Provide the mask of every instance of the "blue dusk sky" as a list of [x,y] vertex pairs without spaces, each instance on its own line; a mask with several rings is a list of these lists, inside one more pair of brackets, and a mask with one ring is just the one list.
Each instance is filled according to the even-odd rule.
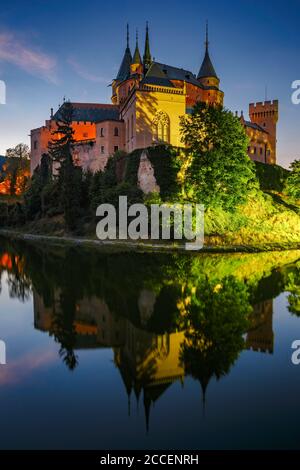
[[300,105],[293,105],[291,101],[291,83],[300,78],[300,29],[300,0],[232,0],[211,2],[183,0],[142,2],[133,0],[98,1],[56,0],[2,0],[0,15],[0,79],[6,83],[7,92],[6,105],[0,104],[0,154],[5,154],[6,149],[20,142],[29,143],[29,134],[31,129],[42,125],[49,116],[51,106],[56,110],[64,95],[69,100],[84,102],[110,102],[110,82],[116,75],[125,49],[126,23],[130,24],[130,46],[134,50],[135,28],[139,28],[140,48],[143,54],[145,22],[149,20],[151,53],[159,61],[198,72],[204,53],[205,21],[209,21],[210,54],[221,83],[221,88],[225,93],[225,106],[232,110],[244,110],[244,114],[248,115],[248,103],[264,100],[267,86],[267,99],[279,99],[280,115],[278,126],[278,163],[287,166],[294,158],[300,158]]

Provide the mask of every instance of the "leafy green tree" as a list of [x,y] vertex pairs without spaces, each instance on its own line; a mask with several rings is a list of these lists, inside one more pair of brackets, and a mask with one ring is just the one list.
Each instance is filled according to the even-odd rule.
[[286,193],[295,199],[300,199],[300,160],[296,160],[290,164],[291,171],[286,181],[285,190]]
[[197,103],[193,110],[192,114],[181,118],[181,126],[182,142],[188,147],[187,158],[184,180],[185,194],[191,200],[203,203],[207,206],[223,207],[229,210],[246,201],[249,193],[253,188],[258,188],[253,162],[249,158],[247,154],[248,139],[241,123],[231,112],[220,106],[211,106],[204,103]]
[[66,102],[60,111],[60,114],[56,122],[56,128],[53,132],[53,138],[49,145],[50,156],[54,164],[58,166],[59,170],[59,183],[61,190],[62,205],[66,224],[69,230],[73,230],[78,226],[80,214],[81,185],[82,179],[82,170],[74,165],[72,153],[72,146],[74,142],[73,136],[74,132],[72,125],[73,107],[71,103]]

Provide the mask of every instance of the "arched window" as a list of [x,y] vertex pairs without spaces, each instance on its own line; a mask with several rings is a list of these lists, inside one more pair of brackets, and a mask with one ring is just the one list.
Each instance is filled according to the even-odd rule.
[[168,143],[170,142],[170,120],[168,116],[165,112],[161,111],[157,111],[157,112],[153,120],[153,140],[157,142],[161,142]]

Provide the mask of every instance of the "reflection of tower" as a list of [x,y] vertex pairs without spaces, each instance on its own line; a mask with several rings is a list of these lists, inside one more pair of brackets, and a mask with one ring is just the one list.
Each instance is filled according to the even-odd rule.
[[252,327],[249,331],[247,335],[246,342],[246,348],[254,351],[274,353],[273,352],[274,335],[273,330],[273,300],[271,299],[256,304],[253,308],[252,318]]
[[126,336],[124,346],[114,349],[115,357],[115,363],[119,369],[128,394],[134,389],[138,401],[141,392],[143,392],[143,400],[145,412],[146,425],[147,431],[149,427],[150,411],[151,407],[173,382],[179,379],[183,382],[184,374],[184,370],[179,361],[180,346],[183,340],[183,333],[176,333],[157,335],[137,328],[128,321],[126,328]]

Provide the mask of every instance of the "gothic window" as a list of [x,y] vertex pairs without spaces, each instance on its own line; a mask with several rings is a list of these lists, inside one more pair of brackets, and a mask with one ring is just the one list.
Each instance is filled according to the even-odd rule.
[[153,120],[153,140],[157,142],[162,142],[169,143],[170,141],[170,120],[168,116],[165,112],[161,111],[157,111],[157,112]]

